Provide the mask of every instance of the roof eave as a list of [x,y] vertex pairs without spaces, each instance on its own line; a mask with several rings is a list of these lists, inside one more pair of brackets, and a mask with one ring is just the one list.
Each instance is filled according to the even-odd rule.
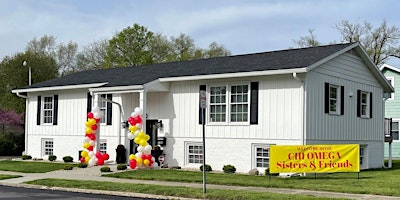
[[182,76],[178,77],[173,77],[159,78],[160,83],[161,82],[166,82],[185,81],[199,80],[212,79],[233,78],[242,77],[252,77],[256,76],[275,75],[284,74],[299,73],[303,73],[307,72],[307,68],[293,68],[291,69],[270,70],[264,71],[240,72],[236,73],[213,74],[207,75]]
[[102,82],[104,83],[97,83],[85,84],[73,85],[57,86],[47,87],[33,88],[17,89],[10,91],[13,93],[24,93],[35,92],[52,91],[63,90],[78,89],[91,88],[103,86],[109,83],[105,82]]

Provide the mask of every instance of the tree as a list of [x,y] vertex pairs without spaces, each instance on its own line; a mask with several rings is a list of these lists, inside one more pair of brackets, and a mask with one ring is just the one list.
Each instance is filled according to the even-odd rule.
[[154,32],[148,31],[146,27],[135,24],[131,28],[129,26],[122,31],[116,34],[113,38],[109,40],[109,44],[107,49],[106,64],[107,68],[108,67],[135,66],[153,63],[150,45],[154,35]]
[[[58,76],[58,71],[55,60],[51,56],[28,51],[24,53],[18,53],[11,57],[8,56],[4,58],[0,64],[0,108],[7,110],[13,110],[20,113],[25,111],[25,100],[11,93],[12,89],[27,87],[29,81],[28,78],[28,68],[31,67],[32,77],[32,84],[40,82],[54,78]],[[24,61],[27,61],[27,66],[22,65]]]
[[77,44],[71,41],[66,44],[62,43],[57,44],[56,39],[54,36],[45,35],[38,39],[35,38],[29,42],[28,42],[27,46],[25,50],[27,52],[32,52],[41,55],[52,57],[56,61],[56,65],[60,75],[64,75],[68,71],[69,71],[75,67],[76,57],[78,46]]
[[298,46],[302,48],[307,47],[313,47],[321,45],[322,44],[318,41],[317,41],[316,37],[313,32],[314,32],[314,29],[309,29],[308,31],[310,35],[308,36],[303,36],[298,40],[294,40],[294,43],[298,45]]
[[[342,42],[359,42],[365,48],[371,59],[376,65],[380,65],[384,63],[388,58],[393,57],[400,58],[400,31],[398,27],[394,26],[389,26],[385,20],[377,27],[372,26],[369,22],[365,22],[362,24],[356,23],[352,23],[347,20],[343,20],[335,26],[342,38]],[[295,41],[300,47],[313,46],[312,43],[299,43]],[[305,37],[301,37],[299,41],[307,41],[303,38],[315,38],[311,31],[309,36]]]
[[229,50],[225,49],[223,45],[219,45],[218,43],[214,42],[212,42],[206,50],[205,55],[206,53],[205,57],[210,58],[212,57],[227,56],[231,55],[231,52]]
[[76,59],[76,63],[75,68],[71,68],[67,73],[70,74],[79,71],[89,70],[102,69],[106,64],[107,50],[109,42],[105,39],[101,39],[91,43],[84,47],[82,51],[77,54]]

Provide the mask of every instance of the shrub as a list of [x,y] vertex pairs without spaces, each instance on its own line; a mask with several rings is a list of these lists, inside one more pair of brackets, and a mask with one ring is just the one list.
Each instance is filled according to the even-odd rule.
[[73,162],[73,158],[70,156],[65,156],[64,158],[63,156],[63,161],[66,163]]
[[53,155],[49,155],[48,159],[50,160],[48,161],[53,161],[57,159],[57,156]]
[[110,167],[103,167],[99,169],[101,170],[99,171],[104,172],[111,172],[111,171]]
[[22,160],[29,160],[33,158],[29,155],[22,155],[21,159],[22,157]]
[[[205,167],[205,171],[207,172],[211,172],[212,171],[212,167],[210,165],[206,164]],[[200,171],[203,171],[203,165],[200,166]]]
[[72,170],[73,168],[73,166],[68,165],[64,167],[64,170]]
[[127,169],[127,165],[125,164],[120,164],[118,165],[117,166],[117,170],[126,170]]
[[79,163],[78,166],[80,168],[86,168],[88,165],[85,163]]
[[235,173],[236,172],[236,168],[232,165],[224,165],[223,168],[224,173]]

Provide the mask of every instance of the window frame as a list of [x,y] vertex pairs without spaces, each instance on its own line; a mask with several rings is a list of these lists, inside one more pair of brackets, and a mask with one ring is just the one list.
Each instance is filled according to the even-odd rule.
[[[392,128],[391,133],[393,139],[393,142],[400,142],[400,119],[392,119],[391,130]],[[394,137],[393,132],[393,123],[397,123],[398,125],[397,132],[397,136],[398,136],[396,140]]]
[[[42,138],[42,147],[41,145],[42,156],[45,156],[54,155],[54,139],[52,138]],[[51,142],[51,146],[47,146],[47,142]],[[50,153],[47,153],[48,152]]]
[[99,151],[104,154],[107,153],[107,140],[103,139],[100,139],[99,144]]
[[[256,168],[261,171],[263,171],[268,168],[269,168],[270,160],[271,156],[270,147],[274,144],[260,144],[256,143],[258,144],[252,144],[252,168]],[[268,150],[268,157],[258,156],[258,152],[257,149],[260,148],[267,148]],[[264,159],[266,158],[268,159],[268,163],[266,165],[262,166],[258,166],[258,158]]]
[[[190,165],[197,167],[203,164],[203,157],[202,153],[203,149],[203,144],[200,142],[186,142],[185,145],[185,165],[191,166]],[[197,146],[199,151],[198,153],[190,153],[190,147],[192,146]],[[198,159],[198,162],[191,162],[192,159]],[[191,155],[198,156],[198,158],[190,158]]]
[[[43,102],[41,106],[41,120],[43,125],[53,125],[54,120],[55,108],[54,96],[52,95],[45,95],[47,96],[43,96]],[[51,112],[51,116],[47,116],[46,113],[46,111],[50,111]],[[51,104],[51,109],[47,109],[46,106],[47,105]],[[48,98],[51,98],[51,102],[46,102],[47,97]],[[50,118],[51,120],[50,122],[46,122],[46,118]]]
[[[341,113],[341,100],[342,96],[340,88],[341,86],[333,84],[329,84],[329,93],[328,98],[329,96],[329,114],[336,115],[340,115]],[[336,89],[336,98],[332,98],[331,93],[331,89],[334,88]],[[336,101],[335,108],[337,109],[334,111],[332,111],[332,101]]]
[[106,99],[107,99],[107,94],[101,94],[100,96],[101,98],[99,100],[99,107],[100,111],[102,114],[100,118],[100,124],[102,125],[106,125],[107,123],[107,101],[103,100]]
[[367,153],[368,153],[367,149],[367,145],[360,144],[359,147],[359,151],[360,169],[367,169],[368,163],[368,157]]
[[[208,85],[207,92],[207,107],[208,107],[206,115],[207,117],[207,121],[209,125],[224,125],[228,124],[233,125],[250,125],[251,109],[250,111],[251,103],[251,87],[250,82],[230,82],[232,83],[218,84],[212,84]],[[241,105],[247,105],[247,116],[245,121],[232,121],[233,108],[231,107],[234,105]],[[226,92],[225,93],[225,103],[211,103],[211,99],[213,95],[211,94],[212,88],[216,87],[225,87]],[[211,117],[212,113],[211,112],[211,107],[214,105],[225,105],[225,121],[213,121]],[[232,88],[237,86],[246,86],[248,90],[244,93],[234,93]],[[234,95],[238,96],[242,96],[247,95],[246,101],[238,102],[233,102],[232,100]]]
[[[360,111],[360,117],[363,118],[370,118],[370,105],[371,107],[370,96],[371,92],[369,92],[361,90],[360,93],[360,102],[359,100],[358,104]],[[365,99],[366,101],[364,104],[363,100],[363,96],[365,95]],[[364,105],[365,107],[363,110]],[[365,111],[365,113],[362,112]]]

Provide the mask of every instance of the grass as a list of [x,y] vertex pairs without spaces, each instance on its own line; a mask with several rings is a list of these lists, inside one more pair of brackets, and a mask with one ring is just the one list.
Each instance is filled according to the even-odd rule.
[[4,161],[0,161],[0,170],[3,171],[9,171],[27,173],[44,173],[52,171],[64,169],[65,166],[75,166],[74,164],[66,163],[56,163],[52,162],[52,163],[48,162],[34,161],[20,161],[2,160]]
[[14,175],[6,175],[0,174],[0,180],[8,179],[21,177],[22,176]]
[[236,200],[240,200],[244,199],[248,200],[269,199],[274,200],[289,199],[306,200],[313,199],[311,200],[334,199],[332,198],[328,198],[308,196],[301,195],[283,194],[260,192],[245,191],[239,190],[232,192],[232,190],[208,189],[206,194],[203,194],[202,188],[177,187],[142,184],[133,184],[109,182],[83,181],[56,179],[43,179],[27,182],[29,184],[43,185],[51,187],[59,187],[80,188],[102,190],[125,192],[131,192],[169,196],[193,198],[219,199]]

